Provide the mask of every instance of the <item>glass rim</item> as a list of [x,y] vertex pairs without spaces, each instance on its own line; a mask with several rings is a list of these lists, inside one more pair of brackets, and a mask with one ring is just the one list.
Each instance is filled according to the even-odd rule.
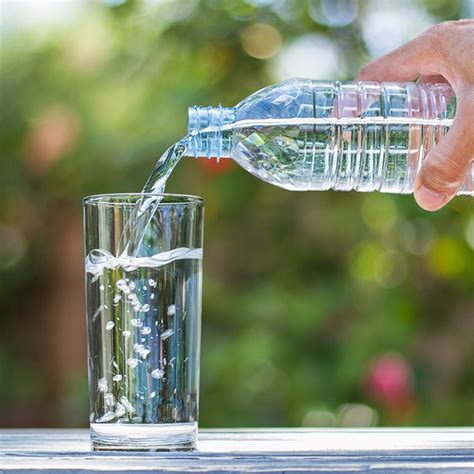
[[[118,206],[130,204],[134,204],[135,203],[127,200],[128,198],[136,201],[140,198],[160,197],[165,198],[165,202],[159,202],[158,206],[167,206],[179,205],[183,206],[190,205],[203,204],[205,199],[199,196],[173,193],[106,193],[102,194],[97,194],[84,197],[82,201],[84,206],[97,205],[107,205]],[[171,198],[171,200],[166,200],[167,198]]]

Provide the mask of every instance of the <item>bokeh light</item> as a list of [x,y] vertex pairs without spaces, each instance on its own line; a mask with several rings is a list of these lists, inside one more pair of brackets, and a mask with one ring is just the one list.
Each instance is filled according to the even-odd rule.
[[325,36],[317,34],[310,34],[302,36],[288,45],[282,48],[281,52],[274,58],[272,65],[272,72],[276,80],[283,80],[295,77],[306,77],[316,79],[322,79],[335,76],[339,61],[337,47],[328,39]]
[[114,46],[113,39],[101,21],[92,19],[78,25],[70,39],[64,43],[64,60],[73,70],[79,74],[93,74],[99,68],[105,64]]
[[414,255],[424,255],[431,250],[435,236],[435,228],[430,222],[424,219],[419,218],[417,219],[407,220],[403,225],[403,231],[402,236],[404,245],[407,250]]
[[378,422],[378,416],[376,410],[364,404],[356,403],[343,405],[339,410],[338,418],[339,420],[339,425],[347,428],[370,427],[376,426]]
[[392,251],[391,251],[380,254],[375,262],[375,270],[374,268],[375,279],[379,285],[385,288],[393,288],[401,284],[405,279],[408,273],[408,270],[406,261],[402,254]]
[[314,409],[307,412],[304,416],[301,425],[303,427],[333,427],[337,426],[337,419],[335,415],[331,411],[322,409]]
[[1,20],[0,37],[5,38],[9,35],[18,31],[30,30],[35,30],[36,37],[46,38],[49,32],[55,28],[62,27],[73,24],[84,12],[85,2],[80,0],[73,0],[56,2],[52,5],[48,2],[30,0],[14,2],[1,2]]
[[311,17],[318,23],[332,27],[340,27],[347,26],[355,20],[358,8],[356,0],[310,0],[309,5],[309,12]]
[[436,23],[435,19],[423,8],[420,2],[415,2],[407,0],[402,0],[395,2],[389,0],[375,1],[371,0],[366,7],[366,16],[361,20],[363,37],[372,56],[377,57],[392,50],[415,37]]
[[427,256],[427,263],[434,273],[445,278],[451,278],[462,274],[467,270],[472,268],[473,256],[463,244],[456,239],[446,236],[441,236],[436,240]]
[[367,225],[375,231],[382,232],[388,231],[396,225],[398,214],[395,203],[392,197],[387,195],[369,195],[364,200],[362,207],[362,216]]
[[276,54],[281,45],[282,40],[280,34],[276,28],[270,24],[260,23],[255,23],[245,28],[241,34],[242,45],[246,53],[252,57],[259,59],[266,59],[271,57]]

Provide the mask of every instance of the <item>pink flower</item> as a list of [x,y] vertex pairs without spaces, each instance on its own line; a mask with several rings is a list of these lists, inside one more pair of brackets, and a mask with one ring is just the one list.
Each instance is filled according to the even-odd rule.
[[386,353],[377,357],[369,366],[365,381],[366,388],[370,396],[386,407],[391,414],[404,413],[413,406],[413,377],[412,370],[403,356],[396,353]]

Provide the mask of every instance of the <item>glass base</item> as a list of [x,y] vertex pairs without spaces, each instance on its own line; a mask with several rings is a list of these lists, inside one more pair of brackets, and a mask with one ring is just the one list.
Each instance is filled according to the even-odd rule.
[[97,451],[163,451],[182,450],[187,451],[196,449],[197,435],[197,422],[190,422],[188,423],[146,424],[118,423],[92,423],[90,426],[92,450]]

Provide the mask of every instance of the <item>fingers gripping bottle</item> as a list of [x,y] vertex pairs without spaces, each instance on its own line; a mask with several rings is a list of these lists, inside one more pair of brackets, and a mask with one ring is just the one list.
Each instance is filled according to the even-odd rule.
[[[450,86],[446,84],[387,83],[361,82],[357,83],[323,82],[304,79],[293,79],[260,90],[232,108],[193,107],[189,109],[188,155],[199,157],[232,158],[242,167],[264,181],[289,190],[337,190],[378,191],[394,193],[412,193],[416,175],[425,157],[450,129],[456,110],[456,99]],[[473,195],[474,168],[471,164],[470,171],[458,193]]]

